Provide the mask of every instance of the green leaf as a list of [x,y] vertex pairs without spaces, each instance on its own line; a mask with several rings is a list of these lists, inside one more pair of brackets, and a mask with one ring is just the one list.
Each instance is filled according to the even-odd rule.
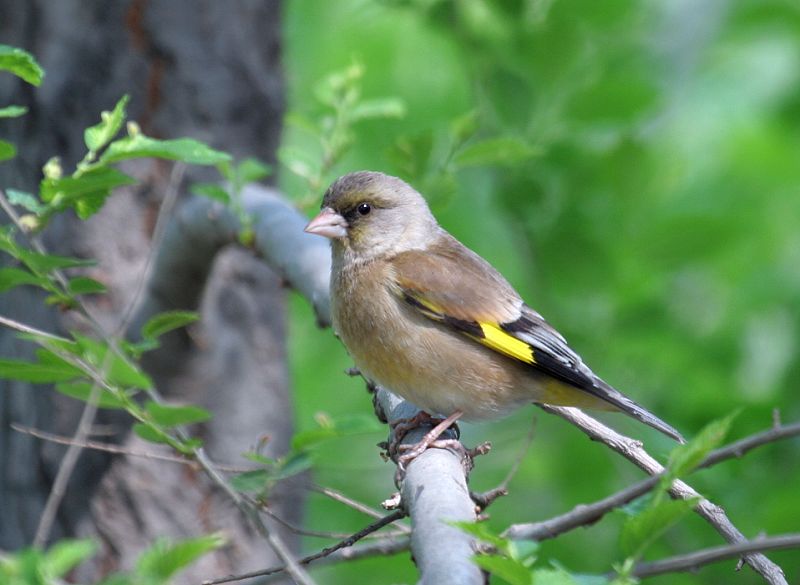
[[530,570],[519,562],[509,558],[495,555],[480,555],[473,557],[473,562],[483,569],[500,578],[512,585],[533,585],[532,576]]
[[152,389],[152,381],[137,365],[131,362],[126,358],[111,350],[107,343],[97,341],[79,334],[73,334],[81,350],[82,355],[85,360],[101,371],[109,384],[129,388]]
[[480,541],[487,543],[500,550],[506,550],[509,541],[493,532],[489,526],[485,523],[477,522],[455,521],[450,524],[473,536]]
[[144,423],[135,423],[132,428],[135,434],[147,441],[155,443],[170,444],[168,437],[164,433],[159,431],[151,426]]
[[180,425],[197,423],[205,421],[211,418],[211,413],[204,409],[193,405],[183,406],[176,406],[163,404],[159,404],[153,401],[148,401],[145,406],[146,410],[152,417],[155,422],[164,427],[172,427]]
[[30,285],[41,286],[48,282],[47,279],[33,274],[27,270],[15,268],[0,268],[0,292],[4,292],[15,287],[23,285]]
[[142,328],[142,336],[146,339],[155,339],[175,329],[191,324],[199,319],[198,313],[187,311],[170,311],[157,314],[149,319]]
[[73,295],[90,294],[96,294],[105,293],[107,289],[103,284],[91,278],[81,276],[69,280],[68,285],[68,292]]
[[[542,569],[537,569],[532,572],[532,581],[533,585],[579,585],[579,583],[572,575],[562,568],[544,568]],[[602,583],[607,582],[603,579]]]
[[224,545],[226,540],[220,533],[185,540],[172,544],[163,539],[159,540],[139,557],[136,567],[137,573],[163,583],[172,577],[175,573],[189,565],[203,555]]
[[120,186],[134,184],[135,179],[111,167],[97,167],[70,177],[62,178],[44,178],[40,185],[40,192],[42,200],[53,205],[56,210],[73,207],[81,219],[86,219],[99,210],[113,189]]
[[10,202],[15,205],[22,207],[28,211],[36,214],[40,214],[46,209],[33,194],[26,192],[13,189],[6,189],[6,194]]
[[709,452],[721,444],[727,435],[731,425],[738,412],[736,412],[724,418],[713,421],[705,426],[696,437],[687,443],[674,448],[670,454],[667,467],[669,479],[664,481],[670,484],[672,479],[686,475],[699,465]]
[[241,473],[235,476],[230,479],[231,485],[238,491],[250,493],[258,493],[265,489],[269,482],[273,479],[273,475],[271,471],[266,469],[259,469]]
[[509,136],[502,136],[467,145],[455,154],[453,161],[457,166],[464,167],[501,165],[512,166],[539,154],[539,151],[520,139]]
[[110,163],[129,159],[150,157],[181,161],[189,164],[206,165],[214,165],[231,159],[229,154],[215,150],[203,143],[195,140],[186,138],[169,140],[160,140],[148,137],[141,134],[137,134],[113,141],[99,159],[101,163]]
[[96,153],[112,140],[117,134],[121,128],[125,118],[126,112],[126,107],[130,99],[128,95],[124,95],[117,103],[112,112],[105,111],[101,113],[101,122],[94,126],[87,128],[84,132],[84,140],[89,150]]
[[350,112],[350,117],[352,121],[358,121],[367,119],[386,118],[401,118],[405,116],[406,112],[406,108],[404,102],[398,98],[383,98],[379,99],[365,100],[356,105]]
[[18,380],[33,383],[50,383],[71,380],[83,373],[70,364],[44,363],[36,363],[7,359],[0,359],[0,378],[5,378]]
[[267,164],[262,162],[255,158],[250,157],[245,159],[238,165],[237,172],[241,184],[246,184],[260,180],[270,175],[272,171],[271,167]]
[[44,72],[32,55],[21,49],[5,45],[0,45],[0,70],[5,70],[14,74],[32,85],[39,86],[44,75]]
[[292,439],[292,450],[301,451],[330,439],[365,434],[382,430],[382,427],[373,416],[361,415],[350,415],[327,421],[325,425],[318,428],[296,433]]
[[463,115],[456,118],[450,123],[450,132],[453,142],[456,146],[460,146],[475,135],[478,129],[478,114],[477,110],[472,110]]
[[23,106],[11,105],[0,109],[0,118],[12,118],[21,116],[28,112],[28,108]]
[[16,252],[16,257],[18,258],[35,273],[42,274],[46,274],[54,270],[69,268],[95,266],[96,260],[81,259],[47,254],[43,254],[33,251],[20,248]]
[[16,150],[15,146],[11,143],[0,139],[0,161],[8,160],[16,156]]
[[272,477],[275,481],[291,477],[311,468],[313,464],[311,457],[306,453],[295,453],[280,461],[279,467],[274,473]]
[[94,542],[88,539],[84,540],[64,539],[54,544],[47,552],[44,563],[46,572],[53,577],[61,577],[81,562],[91,556],[97,548]]
[[[92,393],[93,384],[82,381],[76,382],[63,382],[55,385],[55,389],[60,393],[87,403]],[[97,406],[101,408],[112,409],[126,409],[126,404],[106,389],[100,388],[97,394]]]
[[620,544],[623,551],[626,556],[638,558],[647,548],[667,530],[692,510],[700,498],[692,498],[684,500],[654,500],[652,505],[639,514],[628,519],[623,526],[620,538]]
[[210,183],[201,183],[199,184],[195,184],[190,187],[190,191],[195,194],[201,196],[220,202],[226,205],[229,204],[231,199],[229,194],[221,185]]

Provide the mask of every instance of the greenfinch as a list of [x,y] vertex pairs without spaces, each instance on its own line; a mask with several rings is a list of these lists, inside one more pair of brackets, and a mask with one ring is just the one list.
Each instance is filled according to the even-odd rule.
[[430,414],[475,420],[498,418],[523,405],[533,403],[621,411],[681,442],[680,433],[596,376],[553,327],[528,305],[497,270],[439,226],[423,197],[403,180],[380,173],[363,171],[337,178],[324,195],[320,212],[307,226],[305,231],[329,238],[332,242],[331,307],[333,326],[363,376],[399,395]]

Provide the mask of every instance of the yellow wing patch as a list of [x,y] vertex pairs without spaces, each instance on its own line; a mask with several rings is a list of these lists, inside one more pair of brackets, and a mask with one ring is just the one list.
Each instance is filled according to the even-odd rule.
[[494,350],[507,356],[521,361],[530,364],[536,363],[532,347],[528,344],[504,331],[496,325],[490,323],[480,322],[478,323],[484,335],[484,338],[475,338],[482,344]]

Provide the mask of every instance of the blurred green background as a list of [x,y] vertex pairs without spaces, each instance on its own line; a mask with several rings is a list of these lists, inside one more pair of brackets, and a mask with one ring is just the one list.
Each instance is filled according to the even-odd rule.
[[[769,427],[776,407],[785,421],[800,419],[796,383],[800,370],[800,5],[796,0],[609,1],[584,0],[290,0],[286,2],[285,57],[291,111],[313,117],[320,107],[314,89],[326,75],[360,63],[364,98],[398,97],[406,104],[404,117],[363,121],[354,126],[354,143],[324,178],[367,168],[399,175],[424,192],[443,226],[499,268],[530,303],[561,331],[597,373],[690,436],[710,421],[740,408],[730,439]],[[461,426],[467,443],[492,440],[493,453],[478,460],[470,483],[476,491],[496,486],[519,455],[535,417],[535,439],[505,497],[490,507],[491,525],[501,530],[510,523],[544,519],[617,490],[642,477],[639,471],[563,422],[529,407],[498,423]],[[724,508],[746,536],[796,531],[800,526],[800,460],[797,441],[773,445],[690,477],[693,486]],[[299,429],[314,428],[317,414],[370,416],[373,408],[361,382],[342,373],[351,363],[329,331],[318,331],[306,302],[292,300],[291,351]],[[375,444],[387,434],[382,430],[325,445],[318,453],[314,479],[376,506],[392,492],[393,467],[381,461]],[[606,572],[621,556],[617,541],[622,514],[613,514],[596,525],[542,544],[540,565],[553,561],[577,573]],[[415,583],[416,572],[407,555],[315,569],[324,583]],[[647,555],[654,559],[723,542],[702,520],[692,516],[667,533]],[[368,522],[363,516],[313,495],[306,524],[315,530],[357,530]],[[690,575],[670,575],[648,581],[655,584],[760,583],[749,568],[735,574],[729,561]],[[660,457],[673,446],[668,439],[619,415],[601,417],[617,429],[645,440],[647,448]],[[790,551],[770,553],[794,583],[800,581],[800,554]],[[312,141],[301,125],[288,123],[283,143],[303,149]],[[287,193],[303,193],[303,182],[282,168],[281,183]],[[308,539],[309,550],[324,543]]]

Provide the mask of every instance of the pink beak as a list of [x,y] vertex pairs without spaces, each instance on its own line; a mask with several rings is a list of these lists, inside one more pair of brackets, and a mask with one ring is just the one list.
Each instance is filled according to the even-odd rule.
[[310,233],[333,239],[344,238],[347,234],[347,229],[349,226],[346,220],[339,214],[329,207],[326,207],[306,226],[304,231]]

